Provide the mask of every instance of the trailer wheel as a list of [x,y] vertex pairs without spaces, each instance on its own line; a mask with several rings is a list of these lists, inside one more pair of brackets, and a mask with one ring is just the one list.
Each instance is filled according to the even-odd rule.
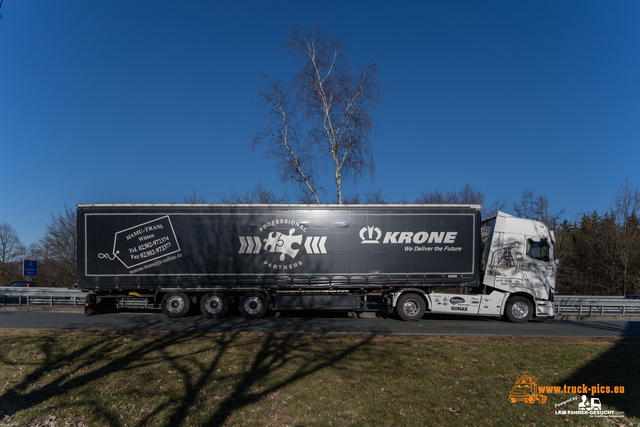
[[171,318],[178,318],[183,316],[187,314],[190,309],[191,305],[191,300],[187,294],[183,293],[168,293],[164,295],[162,300],[161,305],[162,310],[165,315]]
[[506,316],[511,322],[518,323],[522,323],[526,322],[532,318],[533,312],[533,308],[532,304],[530,300],[524,297],[520,296],[516,296],[509,298],[506,304],[505,311]]
[[248,292],[241,297],[239,303],[239,311],[244,318],[251,319],[257,319],[262,317],[266,314],[268,307],[268,301],[265,294],[258,292]]
[[203,296],[200,301],[200,309],[204,316],[211,319],[216,319],[224,317],[228,310],[229,306],[229,300],[226,295],[222,293],[212,292],[213,293],[208,293]]
[[408,293],[403,295],[398,299],[396,307],[397,311],[400,318],[405,321],[418,321],[424,315],[425,309],[425,300],[417,294],[413,293]]

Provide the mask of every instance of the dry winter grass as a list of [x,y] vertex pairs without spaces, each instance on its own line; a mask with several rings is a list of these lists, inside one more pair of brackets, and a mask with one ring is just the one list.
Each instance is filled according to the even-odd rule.
[[[179,334],[4,331],[0,333],[0,425],[163,426],[341,426],[345,425],[408,426],[477,426],[634,425],[640,421],[640,382],[639,341],[607,339],[567,339],[468,337],[451,337],[242,334]],[[599,394],[604,409],[626,412],[622,418],[593,418],[581,415],[556,415],[554,405],[576,395],[549,394],[547,404],[508,403],[508,397],[517,375],[530,370],[542,385],[623,385],[626,394]],[[560,409],[577,409],[576,402],[563,405]]]

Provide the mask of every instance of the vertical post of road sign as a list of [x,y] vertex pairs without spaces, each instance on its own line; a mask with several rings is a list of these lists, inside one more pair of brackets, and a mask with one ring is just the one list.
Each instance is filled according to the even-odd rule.
[[23,263],[23,275],[26,277],[37,277],[38,263],[38,261],[30,260],[24,260]]

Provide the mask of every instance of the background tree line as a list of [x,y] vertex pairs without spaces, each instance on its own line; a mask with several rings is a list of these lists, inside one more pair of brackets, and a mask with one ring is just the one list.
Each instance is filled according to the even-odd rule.
[[573,221],[565,220],[556,226],[556,256],[561,260],[558,277],[559,292],[563,294],[616,295],[640,294],[640,190],[627,180],[619,189],[609,210],[603,213],[594,211],[580,215]]

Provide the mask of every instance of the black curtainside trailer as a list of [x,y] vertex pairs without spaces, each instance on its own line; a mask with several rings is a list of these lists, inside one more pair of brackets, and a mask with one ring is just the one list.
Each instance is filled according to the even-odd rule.
[[301,310],[324,309],[364,311],[375,305],[384,311],[384,296],[393,289],[462,286],[479,287],[480,233],[481,225],[480,206],[473,205],[78,205],[78,264],[79,288],[89,292],[87,307],[88,314],[98,305],[126,295],[146,299],[161,307],[168,316],[177,317],[184,315],[192,304],[198,303],[207,317],[220,317],[237,302],[244,317],[260,317],[270,308],[277,310]]

